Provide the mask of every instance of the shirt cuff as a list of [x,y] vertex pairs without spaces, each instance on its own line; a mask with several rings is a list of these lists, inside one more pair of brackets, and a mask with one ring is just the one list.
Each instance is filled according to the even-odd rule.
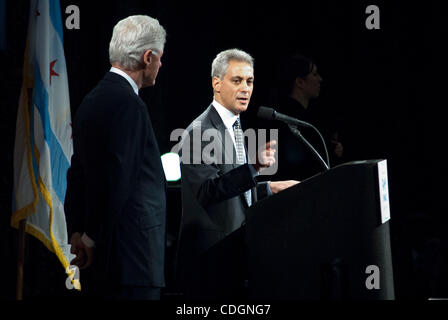
[[249,169],[252,176],[252,178],[254,178],[260,174],[256,171],[256,170],[252,164],[247,165],[249,166]]
[[95,247],[95,241],[93,240],[89,237],[88,237],[86,233],[83,233],[82,237],[81,238],[81,239],[85,245],[89,248]]
[[267,181],[267,196],[272,196],[273,194],[273,193],[270,187],[270,181]]

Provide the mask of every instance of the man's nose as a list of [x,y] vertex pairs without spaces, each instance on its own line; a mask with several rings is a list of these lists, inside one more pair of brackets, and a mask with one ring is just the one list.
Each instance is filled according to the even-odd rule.
[[250,90],[250,87],[246,81],[245,80],[242,84],[242,91],[247,92]]

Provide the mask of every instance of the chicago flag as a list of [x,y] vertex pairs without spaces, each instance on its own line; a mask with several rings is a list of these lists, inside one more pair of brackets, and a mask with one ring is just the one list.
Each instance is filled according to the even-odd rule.
[[[30,6],[28,32],[23,69],[23,78],[16,124],[16,132],[14,152],[14,177],[12,226],[17,228],[21,220],[26,219],[26,232],[38,238],[51,251],[55,253],[64,268],[73,280],[73,270],[68,266],[72,257],[67,237],[67,230],[63,206],[66,189],[66,176],[73,150],[71,135],[71,122],[68,83],[63,44],[63,31],[59,0],[30,0]],[[79,289],[79,281],[74,281],[74,286]]]

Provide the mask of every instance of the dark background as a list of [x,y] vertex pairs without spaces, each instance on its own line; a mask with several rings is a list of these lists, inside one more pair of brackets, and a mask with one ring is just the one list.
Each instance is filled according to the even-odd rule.
[[[144,14],[157,18],[167,31],[167,41],[156,86],[139,92],[147,104],[162,154],[169,152],[175,143],[169,140],[171,130],[184,128],[207,107],[212,100],[210,72],[212,60],[220,50],[236,47],[249,52],[255,59],[255,87],[249,109],[243,116],[244,127],[257,127],[256,111],[260,105],[272,105],[276,78],[275,67],[286,54],[300,53],[313,57],[323,78],[321,97],[310,104],[322,118],[328,120],[338,119],[346,161],[366,159],[388,159],[391,214],[391,235],[396,295],[397,299],[425,299],[436,296],[447,296],[447,207],[445,202],[446,176],[444,153],[447,142],[444,119],[446,103],[444,97],[447,52],[443,43],[448,39],[444,19],[447,7],[443,1],[429,0],[424,2],[388,1],[222,1],[209,3],[188,1],[110,1],[102,3],[62,0],[61,4],[63,25],[67,16],[64,9],[72,3],[80,8],[80,30],[64,30],[64,43],[73,118],[81,101],[109,69],[108,48],[113,26],[127,15]],[[0,52],[0,105],[0,130],[1,150],[0,201],[1,274],[5,280],[0,289],[0,298],[13,299],[15,292],[16,231],[10,227],[14,136],[29,8],[28,1],[11,1],[6,1],[6,48]],[[25,297],[77,295],[65,289],[65,275],[56,258],[36,240],[27,235],[25,275]],[[175,243],[180,206],[180,191],[174,186],[169,188],[169,239],[168,262],[171,261],[171,243]],[[380,30],[368,30],[365,26],[366,6],[376,4],[380,10]],[[172,266],[167,264],[168,285],[171,285]],[[168,297],[177,290],[169,287],[166,291]]]

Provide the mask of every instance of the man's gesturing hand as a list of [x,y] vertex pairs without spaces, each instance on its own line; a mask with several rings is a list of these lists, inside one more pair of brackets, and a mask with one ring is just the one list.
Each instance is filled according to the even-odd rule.
[[264,147],[260,150],[259,149],[258,153],[255,165],[254,163],[254,168],[259,172],[262,168],[266,168],[271,166],[275,164],[275,155],[276,149],[273,147],[277,144],[276,140],[272,140],[268,142],[267,142]]

